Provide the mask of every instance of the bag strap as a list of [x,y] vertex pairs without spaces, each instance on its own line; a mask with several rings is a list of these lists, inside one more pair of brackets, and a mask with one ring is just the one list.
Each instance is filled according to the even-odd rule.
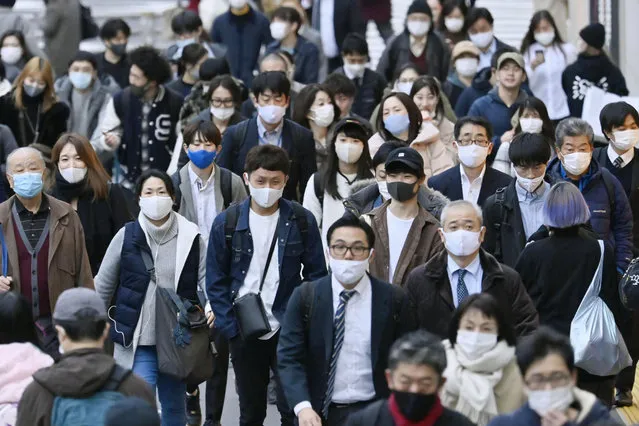
[[265,267],[263,272],[261,280],[258,294],[260,294],[262,290],[265,280],[271,261],[274,251],[275,246],[277,242],[278,237],[277,234],[277,229],[276,229],[274,234],[272,240],[269,251],[266,261]]
[[301,299],[302,305],[304,308],[303,322],[305,331],[308,332],[310,329],[310,321],[312,317],[313,309],[314,305],[315,291],[314,282],[305,282],[300,285]]
[[220,173],[220,177],[221,193],[222,193],[224,209],[227,209],[231,204],[233,199],[232,192],[232,173],[228,170],[224,168],[220,167],[219,169]]
[[140,250],[142,259],[147,270],[151,277],[151,280],[157,283],[154,264],[150,254],[146,251],[144,250]]
[[101,389],[101,391],[117,391],[123,381],[131,374],[131,370],[125,368],[117,364],[115,364],[113,369],[109,377]]
[[324,189],[322,183],[322,177],[321,177],[319,172],[315,172],[313,176],[314,189],[316,197],[318,200],[321,206],[323,207],[324,195]]
[[502,260],[501,233],[501,226],[504,220],[505,216],[504,202],[505,198],[505,192],[508,187],[505,187],[497,189],[496,194],[495,203],[499,209],[499,220],[494,222],[494,228],[496,233],[495,240],[495,250],[494,255],[497,259],[501,261]]
[[305,248],[307,245],[308,223],[306,212],[306,209],[302,205],[295,201],[290,201],[292,210],[293,210],[296,222],[297,222],[301,235],[304,246]]
[[2,253],[2,276],[3,276],[7,277],[8,273],[8,251],[7,246],[5,242],[3,231],[3,226],[0,222],[0,242]]
[[239,214],[240,204],[236,204],[229,207],[225,212],[225,238],[228,250],[232,250],[232,241],[235,231],[237,224]]

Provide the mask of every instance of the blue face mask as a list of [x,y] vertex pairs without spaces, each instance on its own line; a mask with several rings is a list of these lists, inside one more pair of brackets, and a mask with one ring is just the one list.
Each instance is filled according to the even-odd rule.
[[407,114],[393,114],[384,119],[384,126],[389,132],[395,136],[397,136],[404,132],[408,129],[410,124],[410,120]]
[[187,153],[188,157],[195,166],[201,169],[205,169],[211,165],[215,159],[218,151],[207,151],[203,149],[196,151],[188,150]]
[[32,172],[28,173],[13,174],[13,189],[17,195],[23,198],[28,199],[34,198],[39,193],[42,191],[43,185],[42,174]]

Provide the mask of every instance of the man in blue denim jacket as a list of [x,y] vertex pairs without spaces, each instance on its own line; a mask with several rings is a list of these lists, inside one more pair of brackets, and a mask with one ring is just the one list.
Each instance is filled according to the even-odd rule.
[[[262,425],[266,414],[266,399],[270,368],[277,372],[276,350],[279,338],[280,323],[293,290],[304,281],[313,281],[327,275],[319,229],[313,215],[298,204],[281,198],[288,179],[290,163],[286,151],[274,145],[264,144],[251,149],[246,156],[244,179],[250,191],[250,198],[239,204],[231,207],[216,217],[211,230],[207,256],[207,293],[216,317],[216,326],[230,342],[230,349],[237,381],[240,404],[240,425]],[[257,338],[245,339],[241,336],[238,322],[233,310],[233,300],[251,293],[260,293],[271,331]],[[283,425],[293,425],[294,415],[278,388],[278,405]]]

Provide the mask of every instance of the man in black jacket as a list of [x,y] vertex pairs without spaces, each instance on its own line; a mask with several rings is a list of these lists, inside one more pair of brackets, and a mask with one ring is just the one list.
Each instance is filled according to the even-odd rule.
[[403,334],[414,329],[414,322],[408,308],[408,301],[403,290],[369,276],[366,272],[375,237],[372,228],[362,220],[353,215],[347,214],[332,225],[327,234],[332,274],[319,280],[306,283],[294,290],[289,302],[282,325],[278,349],[278,367],[286,398],[298,418],[300,425],[331,426],[342,426],[348,415],[375,400],[388,396],[388,388],[384,377],[388,356],[388,350],[392,343]]

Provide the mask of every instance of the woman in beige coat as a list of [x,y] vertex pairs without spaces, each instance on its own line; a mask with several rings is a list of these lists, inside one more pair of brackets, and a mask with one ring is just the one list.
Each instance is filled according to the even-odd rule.
[[459,306],[452,318],[449,329],[449,339],[444,341],[447,355],[447,367],[444,373],[446,380],[440,395],[442,403],[445,407],[458,411],[479,426],[485,426],[497,415],[511,413],[525,404],[524,383],[515,358],[515,333],[492,295],[481,293],[467,296]]

